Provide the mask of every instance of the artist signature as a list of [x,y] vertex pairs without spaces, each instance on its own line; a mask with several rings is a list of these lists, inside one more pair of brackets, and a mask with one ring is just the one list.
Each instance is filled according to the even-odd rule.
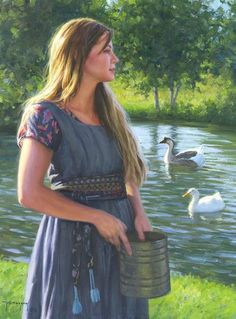
[[11,312],[13,307],[16,308],[22,308],[22,306],[29,304],[25,302],[10,301],[4,300],[2,301],[1,301],[4,305],[5,303],[5,310],[8,311],[11,309]]

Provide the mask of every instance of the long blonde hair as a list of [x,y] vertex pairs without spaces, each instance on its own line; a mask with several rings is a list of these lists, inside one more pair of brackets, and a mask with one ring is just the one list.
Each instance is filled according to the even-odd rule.
[[[49,45],[49,59],[47,69],[47,80],[43,89],[37,94],[26,101],[18,133],[26,123],[29,117],[33,112],[33,104],[47,100],[53,102],[59,106],[64,105],[74,96],[77,91],[81,81],[84,64],[92,48],[103,34],[107,34],[107,40],[105,46],[109,43],[112,37],[112,31],[104,25],[92,19],[86,18],[72,19],[59,28],[53,37]],[[96,88],[95,95],[95,103],[96,111],[101,122],[106,128],[117,140],[123,160],[126,179],[134,181],[137,185],[141,185],[146,175],[146,167],[139,148],[130,128],[124,111],[115,98],[108,86],[103,83],[99,83]]]

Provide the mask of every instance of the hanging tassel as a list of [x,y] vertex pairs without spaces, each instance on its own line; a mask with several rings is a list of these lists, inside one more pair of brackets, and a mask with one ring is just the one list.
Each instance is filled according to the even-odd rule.
[[74,296],[73,307],[72,311],[74,315],[80,314],[82,311],[82,306],[79,299],[77,288],[78,287],[74,286]]
[[90,286],[90,297],[92,302],[95,303],[99,302],[100,300],[100,294],[99,289],[95,287],[95,282],[94,277],[93,270],[91,267],[89,270]]

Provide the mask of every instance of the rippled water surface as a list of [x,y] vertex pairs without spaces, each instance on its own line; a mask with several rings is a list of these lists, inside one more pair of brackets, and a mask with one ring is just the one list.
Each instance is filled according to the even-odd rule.
[[[171,270],[183,273],[190,273],[227,283],[236,283],[236,194],[235,190],[236,184],[236,132],[227,128],[211,126],[192,127],[184,125],[175,125],[151,123],[133,123],[133,129],[140,142],[149,166],[148,178],[141,190],[144,205],[153,225],[161,229],[167,233],[169,240],[169,253]],[[0,254],[8,258],[28,262],[37,229],[41,216],[36,213],[23,209],[17,204],[16,195],[16,172],[18,152],[13,136],[5,136],[1,134],[0,149],[0,222],[1,239]],[[158,142],[165,136],[172,137],[176,143],[176,151],[179,151],[204,144],[205,154],[205,166],[200,169],[191,169],[183,167],[167,167],[162,160],[167,146]],[[226,205],[225,209],[220,213],[188,215],[188,199],[182,198],[182,194],[190,187],[197,187],[202,195],[209,195],[217,190],[221,192]]]

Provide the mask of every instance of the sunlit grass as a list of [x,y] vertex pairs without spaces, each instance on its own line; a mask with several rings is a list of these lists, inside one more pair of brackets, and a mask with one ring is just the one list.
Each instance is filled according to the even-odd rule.
[[155,109],[152,95],[150,93],[147,97],[143,94],[137,92],[132,88],[129,87],[123,83],[119,81],[114,81],[116,82],[112,83],[112,88],[119,102],[125,109],[131,117],[144,118],[148,118],[154,115],[156,116],[156,111]]
[[[180,89],[177,101],[180,104],[184,103],[187,104],[191,104],[194,106],[200,105],[206,101],[213,100],[216,98],[219,93],[225,94],[230,86],[230,81],[220,78],[215,78],[209,75],[203,82],[197,83],[194,89],[183,87]],[[120,102],[125,108],[129,109],[142,108],[146,110],[148,108],[155,110],[153,94],[151,90],[147,97],[146,97],[140,92],[128,86],[124,83],[118,79],[111,84],[112,88]],[[160,88],[159,93],[160,103],[162,107],[169,103],[170,95],[168,88]]]
[[217,283],[190,276],[172,276],[172,290],[170,294],[160,298],[150,300],[150,319],[236,319],[236,304],[234,301],[236,297],[236,286],[227,286]]
[[[171,284],[172,288],[169,294],[160,298],[150,299],[150,319],[236,319],[236,286],[226,286],[222,284],[201,279],[196,277],[188,276],[178,276],[172,275],[171,280]],[[0,319],[20,319],[23,299],[23,294],[27,270],[27,265],[23,263],[18,263],[1,260],[0,265]]]
[[27,264],[22,263],[18,263],[0,260],[0,319],[16,319],[20,318],[20,315],[22,307],[24,288],[27,270]]
[[172,119],[202,122],[208,122],[232,125],[235,123],[236,117],[236,90],[229,81],[219,77],[217,78],[208,75],[201,84],[198,82],[194,90],[186,87],[182,87],[179,93],[176,106],[173,110],[170,107],[170,97],[169,90],[166,88],[159,89],[160,110],[161,110],[158,114],[155,108],[153,94],[151,91],[147,96],[123,83],[118,79],[112,83],[112,88],[116,95],[119,101],[125,109],[131,118],[143,120],[148,119],[155,120],[159,119],[164,120]]

